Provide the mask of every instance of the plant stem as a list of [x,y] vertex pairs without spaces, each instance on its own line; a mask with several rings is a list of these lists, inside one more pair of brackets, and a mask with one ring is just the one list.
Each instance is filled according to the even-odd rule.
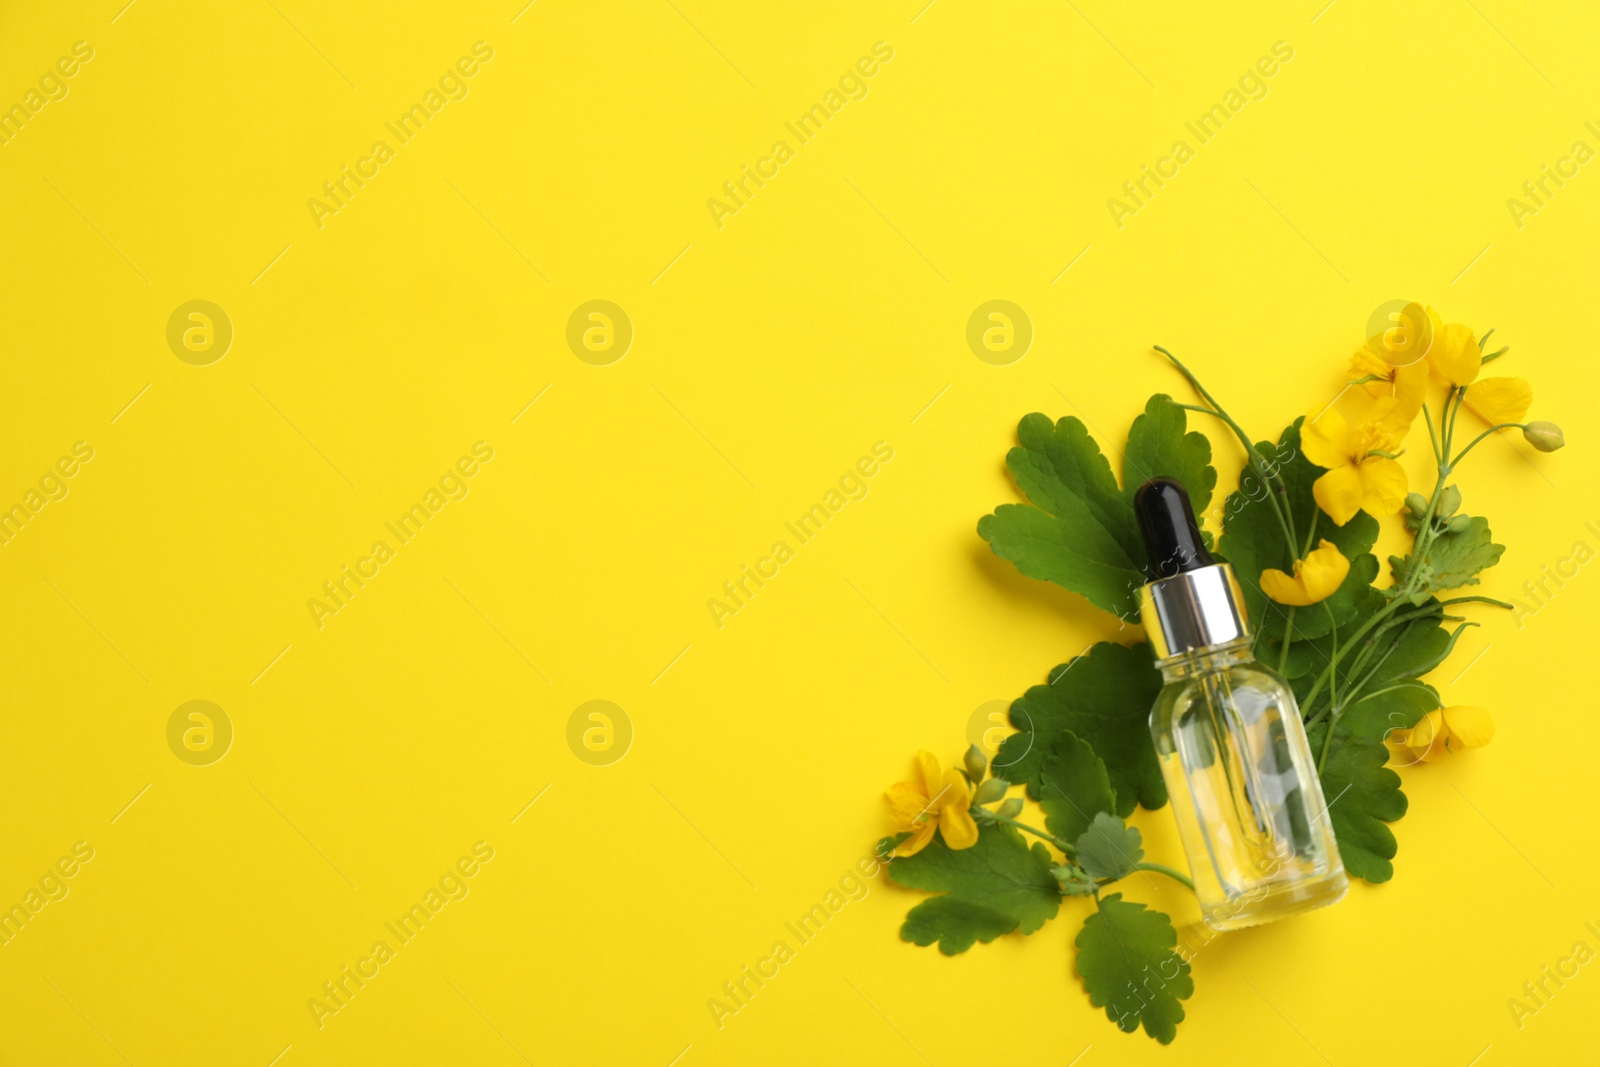
[[1283,674],[1286,668],[1287,659],[1292,641],[1294,617],[1296,609],[1294,605],[1290,605],[1286,614],[1286,620],[1284,638],[1282,644],[1278,668],[1279,673]]
[[1275,504],[1287,538],[1286,546],[1291,553],[1296,542],[1292,513],[1289,508],[1287,488],[1280,478],[1268,472],[1266,463],[1243,428],[1224,410],[1202,385],[1194,374],[1171,352],[1160,346],[1153,346],[1155,350],[1165,356],[1184,376],[1202,399],[1210,405],[1210,409],[1198,409],[1221,419],[1232,429],[1244,448],[1251,463],[1263,481],[1277,498]]
[[[1336,678],[1330,678],[1329,686],[1331,715],[1327,732],[1317,766],[1320,774],[1326,763],[1333,735],[1344,709],[1339,702]],[[1330,620],[1334,659],[1336,663],[1340,652],[1338,643],[1337,626],[1331,609],[1324,600],[1324,605],[1327,609]]]
[[1441,606],[1472,602],[1481,602],[1491,604],[1509,610],[1515,608],[1514,604],[1490,597],[1478,595],[1470,595],[1451,598],[1440,602]]
[[1067,856],[1074,856],[1076,852],[1075,845],[1047,832],[994,812],[979,808],[974,813],[982,812],[981,818],[985,820],[1008,825],[1014,828],[1038,837],[1054,845]]
[[1515,427],[1521,428],[1525,424],[1514,422],[1498,423],[1484,431],[1464,448],[1448,465],[1452,468],[1459,464],[1464,457],[1479,443],[1487,437],[1500,429]]
[[1437,464],[1442,464],[1445,458],[1441,451],[1441,444],[1439,436],[1436,432],[1430,412],[1424,402],[1422,408],[1431,443]]
[[1320,507],[1313,510],[1313,515],[1302,550],[1300,554],[1300,558],[1305,558],[1310,553],[1320,519],[1321,513]]
[[1163,874],[1186,886],[1189,890],[1194,891],[1195,887],[1191,879],[1175,869],[1161,864],[1150,862],[1141,862],[1134,865],[1134,869],[1141,871],[1151,871]]

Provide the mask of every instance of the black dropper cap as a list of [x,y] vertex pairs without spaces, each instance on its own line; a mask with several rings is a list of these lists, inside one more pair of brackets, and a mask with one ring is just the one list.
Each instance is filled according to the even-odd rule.
[[1155,581],[1213,565],[1214,561],[1202,541],[1187,492],[1179,482],[1171,478],[1157,477],[1147,481],[1136,490],[1133,504],[1146,548],[1148,580]]

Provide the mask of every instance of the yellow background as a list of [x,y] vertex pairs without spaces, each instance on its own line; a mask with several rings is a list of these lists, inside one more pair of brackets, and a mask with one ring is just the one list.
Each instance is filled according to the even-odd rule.
[[[688,0],[413,5],[111,1],[0,8],[0,103],[18,102],[77,40],[95,55],[0,153],[1,503],[18,502],[77,440],[96,454],[0,553],[6,664],[0,902],[16,902],[80,839],[95,855],[0,953],[6,1062],[95,1064],[614,1063],[1201,1063],[1271,1054],[1275,1063],[1557,1063],[1593,1059],[1600,971],[1587,966],[1519,1029],[1506,1003],[1600,924],[1592,638],[1600,581],[1586,568],[1522,626],[1489,608],[1434,677],[1449,702],[1487,705],[1500,727],[1491,747],[1408,773],[1396,879],[1321,913],[1206,944],[1175,1045],[1121,1034],[1083,996],[1069,954],[1084,909],[951,960],[897,940],[914,895],[876,879],[720,1030],[707,1007],[889,829],[880,795],[922,747],[956,758],[976,708],[1014,697],[1094,639],[1133,636],[1065,591],[1021,578],[975,537],[977,517],[1015,496],[1001,463],[1022,413],[1078,414],[1116,444],[1150,392],[1183,390],[1148,346],[1172,346],[1259,437],[1332,394],[1374,308],[1415,297],[1514,346],[1503,370],[1534,381],[1535,413],[1567,428],[1569,450],[1537,457],[1518,439],[1481,448],[1463,477],[1467,510],[1488,515],[1507,552],[1481,591],[1508,597],[1595,534],[1593,249],[1600,234],[1600,175],[1590,163],[1519,229],[1505,203],[1600,120],[1592,11],[1487,1],[1247,3],[1228,13],[1103,3],[751,5]],[[496,449],[469,487],[320,630],[305,604],[480,439]],[[745,608],[718,629],[705,605],[880,439],[895,457]],[[495,858],[320,1031],[306,1005],[480,839]],[[720,229],[705,204],[880,40],[895,50],[867,87]],[[1280,40],[1295,52],[1252,101],[1120,230],[1105,205]],[[306,205],[480,39],[495,57],[320,230]],[[627,309],[636,337],[620,363],[589,366],[565,344],[568,315],[597,297]],[[1024,307],[1036,337],[1019,363],[981,363],[964,342],[969,313],[995,297]],[[219,363],[191,367],[167,347],[168,316],[192,298],[224,307],[236,336]],[[221,762],[190,767],[167,748],[168,716],[194,698],[222,706],[236,734]],[[595,698],[624,708],[635,737],[621,762],[592,767],[567,748],[568,716]],[[1193,944],[1197,911],[1173,886],[1134,880],[1127,894],[1168,910]],[[1150,859],[1184,862],[1165,811],[1139,813]],[[1238,455],[1209,425],[1228,486]]]

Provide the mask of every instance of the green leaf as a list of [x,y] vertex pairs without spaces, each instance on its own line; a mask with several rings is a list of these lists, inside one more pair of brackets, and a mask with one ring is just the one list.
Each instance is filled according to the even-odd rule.
[[1131,874],[1143,856],[1141,835],[1138,829],[1126,826],[1122,820],[1114,816],[1102,813],[1095,816],[1092,824],[1075,842],[1077,863],[1092,877],[1098,880],[1117,880]]
[[1077,950],[1076,965],[1093,1005],[1105,1008],[1107,1016],[1124,1032],[1134,1033],[1142,1022],[1147,1034],[1162,1044],[1170,1044],[1185,1013],[1179,1001],[1192,995],[1194,987],[1189,964],[1176,952],[1177,936],[1169,917],[1142,904],[1124,901],[1118,892],[1100,898],[1097,911],[1087,919],[1075,942]]
[[[1392,861],[1397,851],[1396,839],[1386,823],[1400,819],[1407,811],[1407,799],[1401,790],[1401,776],[1384,766],[1389,754],[1383,742],[1354,735],[1341,724],[1335,734],[1328,758],[1321,771],[1321,782],[1340,853],[1347,872],[1373,883],[1382,883],[1393,877]],[[1319,754],[1328,732],[1324,722],[1309,732],[1312,751]]]
[[1100,641],[1089,652],[1053,669],[1049,684],[1032,687],[1010,707],[1011,724],[1020,731],[1004,740],[992,763],[993,773],[1015,783],[1027,783],[1029,795],[1041,800],[1040,766],[1065,731],[1088,742],[1103,762],[1116,799],[1116,815],[1127,816],[1139,804],[1154,809],[1166,803],[1166,789],[1156,757],[1149,727],[1149,712],[1163,684],[1148,643],[1126,646]]
[[1418,562],[1413,551],[1404,558],[1390,556],[1396,587],[1404,586],[1416,574],[1419,603],[1428,594],[1454,589],[1479,582],[1477,575],[1498,561],[1506,547],[1493,542],[1487,519],[1478,516],[1471,518],[1463,531],[1440,533],[1429,545],[1424,558]]
[[1039,802],[1046,815],[1046,825],[1050,833],[1069,841],[1075,840],[1088,828],[1097,814],[1115,810],[1115,792],[1111,785],[1105,765],[1090,744],[1069,731],[1061,734],[1052,752],[1042,760],[1038,777]]
[[1016,930],[1029,935],[1057,914],[1061,896],[1052,868],[1055,859],[1041,842],[1030,847],[1016,830],[1000,825],[981,826],[977,843],[967,850],[951,850],[938,837],[919,853],[891,860],[887,869],[891,880],[909,888],[944,892],[913,907],[900,930],[902,939],[924,946],[938,942],[941,953],[952,956],[970,948],[977,941],[987,942]]
[[1216,479],[1207,439],[1198,432],[1186,433],[1186,414],[1168,396],[1156,395],[1134,423],[1125,455],[1125,487],[1119,488],[1110,463],[1081,420],[1070,416],[1052,424],[1046,415],[1035,413],[1024,417],[1018,425],[1019,446],[1008,453],[1007,466],[1030,505],[1006,504],[979,520],[978,532],[995,554],[1014,563],[1024,575],[1052,582],[1083,596],[1097,606],[1131,622],[1138,620],[1138,592],[1144,583],[1142,545],[1132,507],[1132,493],[1147,477],[1170,476],[1184,483],[1199,513],[1209,503]]
[[1439,695],[1430,685],[1413,679],[1403,679],[1387,683],[1379,688],[1371,689],[1345,710],[1340,721],[1341,728],[1346,728],[1357,737],[1381,742],[1391,730],[1411,728],[1428,712],[1441,706]]
[[1134,494],[1145,481],[1157,477],[1170,477],[1180,482],[1189,494],[1195,515],[1202,516],[1210,505],[1218,474],[1211,465],[1211,447],[1208,438],[1199,431],[1186,432],[1186,412],[1164,393],[1150,397],[1143,414],[1135,419],[1130,430],[1124,457],[1124,497],[1131,509]]
[[997,555],[1014,563],[1025,576],[1053,582],[1086,597],[1097,606],[1126,618],[1137,618],[1137,592],[1143,576],[1129,547],[1138,544],[1132,511],[1121,495],[1109,463],[1081,421],[1069,416],[1052,425],[1047,417],[1036,412],[1023,418],[1018,427],[1019,446],[1008,453],[1007,464],[1022,492],[1034,506],[1004,505],[978,523],[978,532]]

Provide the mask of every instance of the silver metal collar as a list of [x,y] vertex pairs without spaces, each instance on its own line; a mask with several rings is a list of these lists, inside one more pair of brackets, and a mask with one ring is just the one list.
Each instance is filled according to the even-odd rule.
[[1141,616],[1157,661],[1248,637],[1250,630],[1240,587],[1232,569],[1227,563],[1218,563],[1149,583],[1141,591]]

